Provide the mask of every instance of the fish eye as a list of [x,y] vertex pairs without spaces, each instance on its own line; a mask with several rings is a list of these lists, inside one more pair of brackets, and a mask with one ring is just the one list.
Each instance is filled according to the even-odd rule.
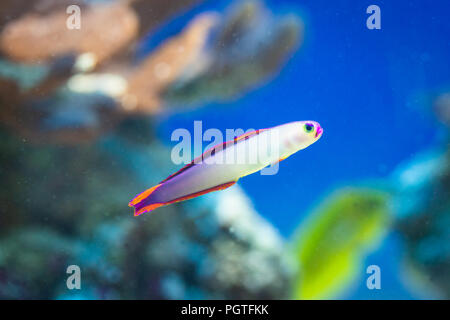
[[315,128],[314,127],[312,124],[308,123],[304,125],[304,128],[307,133],[313,132],[311,131]]

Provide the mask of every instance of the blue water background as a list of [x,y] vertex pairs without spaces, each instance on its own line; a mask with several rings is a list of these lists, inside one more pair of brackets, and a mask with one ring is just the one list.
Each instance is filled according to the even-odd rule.
[[[158,135],[169,146],[174,146],[169,137],[175,128],[185,128],[193,132],[193,121],[203,120],[203,129],[218,128],[224,132],[228,128],[263,128],[297,120],[317,120],[326,131],[319,142],[281,163],[279,173],[272,176],[251,175],[239,181],[258,211],[276,227],[287,239],[310,211],[332,191],[339,187],[379,178],[387,178],[398,164],[415,156],[419,152],[439,145],[441,128],[427,108],[427,95],[450,87],[450,25],[448,21],[450,1],[327,1],[323,0],[305,1],[272,0],[265,3],[276,13],[294,12],[301,16],[305,24],[305,38],[302,46],[275,77],[265,85],[237,100],[225,103],[211,103],[199,109],[158,120]],[[366,264],[379,264],[383,273],[382,290],[378,292],[368,290],[365,285],[365,270],[362,271],[360,284],[347,294],[346,298],[417,298],[421,296],[410,293],[399,280],[401,245],[395,235],[390,234],[379,249],[366,259]],[[206,1],[189,12],[177,17],[151,35],[143,46],[143,51],[152,49],[168,36],[178,33],[192,17],[205,10],[225,8],[230,1]],[[366,25],[366,7],[376,3],[381,9],[381,30],[367,30]]]

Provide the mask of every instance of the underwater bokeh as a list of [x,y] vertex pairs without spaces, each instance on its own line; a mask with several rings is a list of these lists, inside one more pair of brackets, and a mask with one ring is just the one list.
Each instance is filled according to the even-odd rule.
[[[276,1],[148,0],[35,0],[2,0],[0,13],[0,299],[450,299],[450,47],[447,15],[449,3],[412,1],[380,2],[382,22],[380,31],[366,28],[367,4],[344,1]],[[195,121],[202,120],[203,129],[265,128],[293,121],[310,119],[320,122],[324,129],[322,140],[280,163],[280,171],[271,177],[257,173],[244,178],[231,188],[162,208],[135,218],[127,202],[181,167],[171,162],[171,132],[182,127],[193,133]],[[68,5],[81,7],[81,29],[72,30],[66,27]],[[69,290],[66,284],[70,264],[81,268],[81,289]],[[373,265],[380,271],[381,288],[370,288]]]

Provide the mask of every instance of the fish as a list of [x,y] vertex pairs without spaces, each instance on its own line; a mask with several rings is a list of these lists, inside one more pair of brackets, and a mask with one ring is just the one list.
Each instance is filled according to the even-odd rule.
[[170,204],[194,198],[212,192],[226,189],[234,185],[240,178],[259,171],[269,166],[276,164],[284,159],[316,142],[323,135],[323,129],[317,121],[295,121],[270,128],[251,131],[238,136],[231,140],[210,148],[201,155],[185,166],[156,185],[139,194],[129,202],[129,206],[134,208],[134,215],[138,216],[142,214]]

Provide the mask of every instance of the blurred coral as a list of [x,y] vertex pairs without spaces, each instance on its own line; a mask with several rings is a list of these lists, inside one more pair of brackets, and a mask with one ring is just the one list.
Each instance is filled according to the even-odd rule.
[[81,19],[82,25],[80,29],[70,29],[65,26],[68,15],[65,10],[54,10],[47,14],[41,15],[30,13],[8,23],[2,31],[0,37],[0,48],[6,55],[15,60],[28,63],[41,63],[52,59],[56,56],[64,55],[70,53],[80,54],[86,52],[92,53],[100,63],[125,47],[137,35],[138,23],[137,17],[134,12],[126,3],[118,2],[111,3],[83,6]]
[[435,99],[434,104],[434,110],[436,113],[439,119],[444,122],[447,126],[450,126],[450,92],[448,92],[440,95]]
[[[161,92],[183,74],[183,71],[190,66],[198,64],[201,59],[202,50],[205,45],[207,37],[211,28],[216,24],[217,16],[211,13],[205,13],[195,18],[186,28],[181,34],[166,41],[152,54],[135,68],[129,79],[129,86],[127,94],[122,98],[123,105],[126,110],[135,111],[141,111],[149,113],[154,113],[158,112],[162,105],[161,98]],[[134,100],[134,104],[129,103]]]
[[404,261],[408,271],[407,284],[411,287],[420,287],[420,292],[427,292],[437,298],[450,298],[450,277],[448,271],[450,267],[450,230],[448,226],[450,222],[450,154],[448,135],[450,99],[447,92],[436,97],[433,107],[438,119],[444,122],[447,126],[447,134],[442,142],[442,148],[425,152],[416,156],[405,164],[400,165],[393,177],[396,188],[396,195],[394,201],[397,217],[395,228],[400,234],[404,242]]
[[270,75],[274,74],[295,49],[299,46],[303,37],[303,25],[298,17],[291,15],[275,17],[258,1],[244,1],[240,6],[235,6],[221,21],[213,31],[201,64],[191,65],[189,69],[170,86],[166,90],[164,96],[170,103],[177,104],[208,102],[215,100],[223,100],[235,98],[250,89],[264,82]]
[[76,253],[77,247],[75,243],[65,238],[58,234],[53,230],[46,228],[26,228],[20,229],[7,238],[2,237],[0,248],[0,299],[24,299],[43,298],[48,299],[52,298],[53,288],[64,283],[65,274],[63,272],[73,259]]
[[[126,204],[129,198],[149,182],[170,171],[166,161],[159,161],[171,152],[156,141],[145,144],[131,144],[120,135],[105,140],[102,144],[67,147],[43,146],[37,147],[1,131],[0,147],[4,155],[0,159],[0,167],[10,169],[0,171],[0,187],[4,190],[0,215],[0,298],[55,298],[59,299],[86,298],[92,299],[125,298],[146,299],[165,298],[172,299],[223,298],[272,299],[285,297],[288,291],[290,272],[283,258],[283,241],[274,228],[254,210],[249,200],[238,187],[189,202],[163,208],[155,214],[135,219]],[[72,293],[64,287],[65,268],[72,263],[82,267],[82,290]],[[133,168],[141,162],[145,163],[146,177],[137,177]]]
[[[5,0],[0,6],[12,18],[0,20],[0,151],[0,202],[0,298],[66,299],[161,298],[236,298],[265,299],[286,298],[292,272],[284,257],[283,241],[274,228],[256,212],[242,190],[238,187],[194,201],[163,208],[156,214],[134,219],[127,206],[129,199],[157,179],[161,179],[173,169],[165,159],[170,158],[170,150],[159,142],[153,130],[154,117],[182,101],[200,104],[208,100],[234,97],[259,84],[279,68],[298,42],[301,32],[298,20],[273,17],[261,4],[250,2],[239,5],[230,13],[204,12],[197,15],[177,34],[165,40],[155,49],[139,60],[135,57],[138,44],[157,26],[161,25],[176,13],[191,7],[197,0],[180,1],[142,0],[100,2],[38,0],[32,6],[26,1]],[[74,294],[65,287],[65,267],[77,263],[82,269],[82,289]],[[81,5],[81,30],[66,29],[66,7],[70,4]],[[264,26],[274,31],[268,40],[260,31]],[[243,55],[237,48],[247,46]]]
[[[114,128],[122,121],[137,114],[155,115],[176,105],[199,104],[213,100],[221,100],[235,97],[256,86],[276,71],[297,45],[302,34],[302,25],[297,17],[274,17],[259,2],[247,2],[237,6],[228,14],[203,12],[193,19],[180,34],[166,40],[157,48],[136,64],[133,58],[139,41],[152,29],[176,12],[189,7],[198,1],[174,1],[169,7],[161,0],[148,1],[136,0],[101,3],[78,1],[72,4],[80,4],[82,20],[81,29],[67,29],[66,22],[68,15],[60,2],[40,0],[41,6],[27,7],[9,1],[3,4],[6,10],[16,14],[18,18],[5,21],[0,33],[0,50],[5,56],[0,65],[0,80],[6,84],[6,88],[0,92],[0,99],[5,104],[0,113],[0,121],[30,141],[72,144],[94,140],[103,133]],[[266,38],[264,30],[271,29],[271,36]],[[68,123],[67,118],[77,119]],[[11,86],[12,98],[8,91]],[[84,101],[82,105],[74,102]]]

